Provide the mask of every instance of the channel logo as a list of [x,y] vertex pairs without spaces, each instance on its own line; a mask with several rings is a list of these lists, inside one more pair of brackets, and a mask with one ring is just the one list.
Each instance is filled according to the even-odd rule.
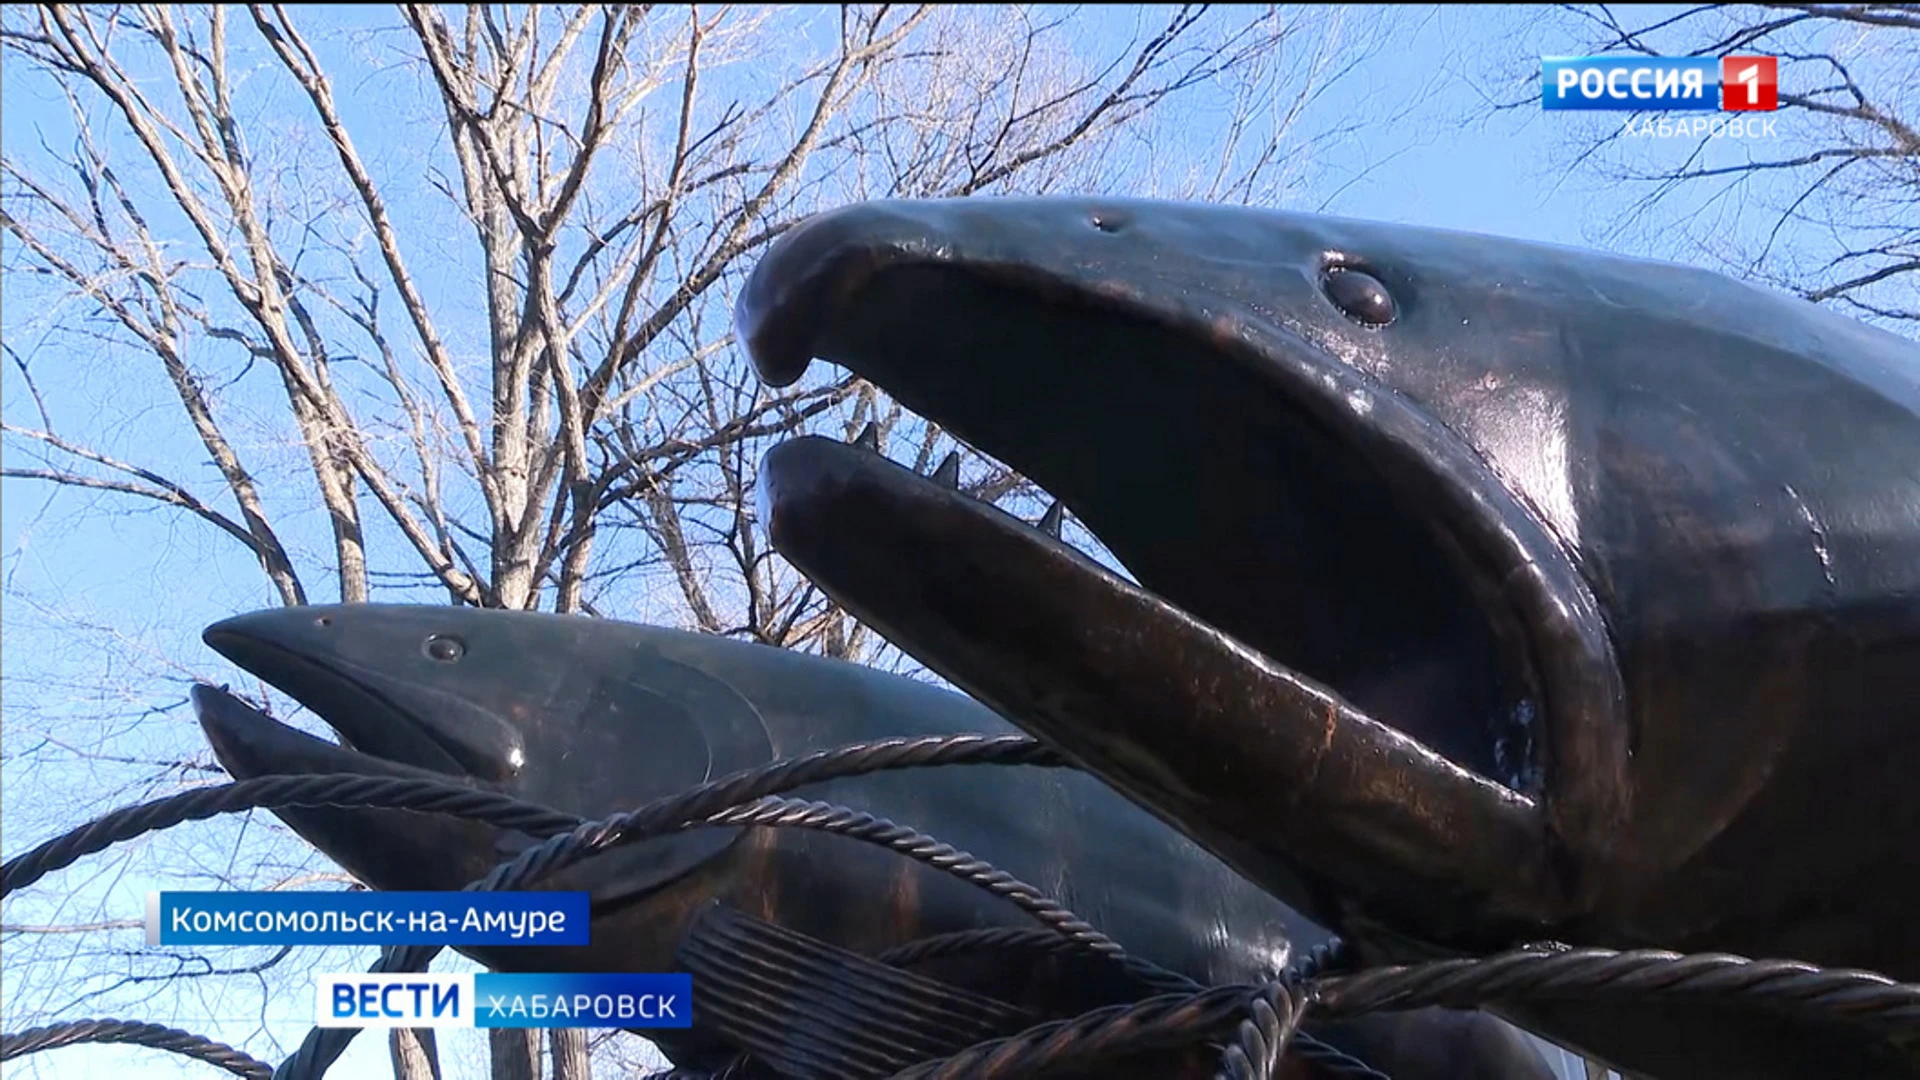
[[471,974],[373,974],[363,973],[317,975],[315,1026],[330,1028],[469,1028],[474,1026],[475,998],[475,976]]
[[477,974],[327,974],[316,977],[315,1024],[326,1028],[690,1028],[692,1023],[692,987],[690,974],[608,974],[604,973],[512,974],[484,972]]
[[1765,56],[1742,56],[1690,58],[1614,57],[1542,58],[1542,104],[1544,110],[1685,111],[1769,112],[1778,110],[1778,58]]

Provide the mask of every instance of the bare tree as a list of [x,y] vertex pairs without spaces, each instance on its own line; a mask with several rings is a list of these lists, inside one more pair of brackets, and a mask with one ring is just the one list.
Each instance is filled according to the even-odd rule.
[[442,1080],[436,1042],[432,1029],[409,1030],[395,1029],[390,1032],[389,1043],[390,1053],[395,1076],[412,1080]]
[[[1568,5],[1542,16],[1532,30],[1552,51],[1655,56],[1773,55],[1779,58],[1779,112],[1755,115],[1742,138],[1719,133],[1649,138],[1653,124],[1622,125],[1620,113],[1586,123],[1568,119],[1561,167],[1567,176],[1584,176],[1632,194],[1610,221],[1608,239],[1662,255],[1709,260],[1738,275],[1773,285],[1910,335],[1920,331],[1920,16],[1911,5],[1704,4],[1677,11],[1604,5]],[[1539,109],[1536,68],[1501,87],[1489,110]]]
[[[927,469],[952,441],[857,379],[825,373],[782,393],[764,389],[733,345],[727,300],[759,251],[810,212],[855,198],[1097,190],[1279,203],[1308,182],[1318,148],[1353,132],[1351,123],[1311,129],[1312,103],[1379,39],[1326,11],[1188,6],[1139,13],[1134,27],[1061,8],[869,7],[805,10],[635,6],[400,7],[395,24],[369,28],[279,6],[144,6],[8,8],[3,33],[10,92],[39,95],[33,139],[12,137],[1,160],[10,305],[27,298],[29,315],[9,318],[5,476],[91,497],[89,512],[164,509],[247,551],[275,604],[429,598],[482,607],[621,615],[868,661],[898,661],[773,554],[753,519],[753,465],[769,441],[811,429],[851,436],[868,422]],[[167,754],[136,756],[141,793],[214,778],[190,731],[174,724]],[[158,653],[126,702],[165,700],[170,718],[197,663]],[[1225,103],[1214,146],[1173,138],[1177,107],[1207,98]],[[492,1042],[495,1076],[541,1075],[540,1048],[530,1035]],[[438,1075],[438,1051],[425,1032],[390,1043],[397,1076]],[[1023,497],[1023,481],[992,462],[969,457],[967,486],[988,499]],[[555,1077],[582,1077],[586,1041],[577,1031],[552,1038]],[[123,405],[110,421],[85,406],[87,377],[111,379]],[[29,769],[36,744],[10,728],[8,768]],[[31,961],[70,964],[77,954],[37,950]],[[220,879],[233,888],[260,884],[230,866]],[[86,751],[111,756],[122,733]]]

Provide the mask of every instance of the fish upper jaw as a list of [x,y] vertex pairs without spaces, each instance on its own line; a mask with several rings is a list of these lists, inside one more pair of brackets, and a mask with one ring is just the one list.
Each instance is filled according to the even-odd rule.
[[[1323,908],[1333,894],[1370,895],[1418,928],[1420,899],[1394,881],[1461,882],[1455,913],[1425,926],[1437,938],[1466,934],[1476,904],[1543,926],[1586,908],[1606,877],[1630,803],[1626,698],[1600,608],[1562,545],[1463,440],[1351,361],[1332,356],[1295,316],[1331,270],[1365,264],[1322,242],[1262,247],[1254,225],[1209,247],[1195,208],[1102,200],[975,200],[865,204],[803,222],[769,252],[740,296],[735,319],[765,380],[791,384],[814,356],[839,363],[1053,493],[1127,566],[1145,589],[1063,552],[1049,536],[854,449],[801,440],[774,449],[762,470],[764,513],[776,546],[826,591],[923,662],[1092,769],[1288,899]],[[1427,667],[1410,686],[1395,686],[1389,670],[1421,667],[1366,654],[1375,640]],[[1257,271],[1278,298],[1263,311],[1233,287]],[[1247,850],[1262,812],[1304,823],[1272,826],[1263,856]],[[1315,840],[1299,831],[1332,821],[1337,835]],[[1175,677],[1194,662],[1211,674],[1182,683]]]
[[265,610],[221,621],[203,631],[204,642],[238,666],[276,686],[325,720],[349,745],[375,757],[455,777],[497,783],[511,779],[526,762],[523,737],[513,725],[453,695],[439,694],[419,683],[393,679],[341,657],[328,639],[335,631],[329,609],[280,609]]

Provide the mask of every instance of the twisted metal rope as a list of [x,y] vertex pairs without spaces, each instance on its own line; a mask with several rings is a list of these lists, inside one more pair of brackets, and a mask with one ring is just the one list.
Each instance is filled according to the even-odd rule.
[[1577,997],[1625,998],[1635,996],[1732,997],[1779,1011],[1793,1010],[1848,1022],[1885,1035],[1920,1035],[1920,984],[1901,983],[1874,972],[1823,968],[1797,961],[1752,959],[1724,954],[1682,954],[1658,950],[1616,951],[1591,947],[1545,952],[1536,948],[1516,950],[1493,956],[1368,969],[1357,973],[1328,976],[1313,982],[1317,1010],[1337,1015],[1431,1007],[1472,1007],[1491,1002]]
[[[695,823],[747,800],[823,780],[893,769],[952,765],[997,764],[1060,767],[1065,762],[1055,751],[1027,737],[962,735],[887,739],[845,745],[735,773],[604,821],[583,824],[578,817],[502,795],[424,778],[374,778],[353,774],[264,777],[199,790],[124,808],[43,844],[0,867],[0,897],[33,883],[48,874],[118,843],[184,822],[245,809],[305,806],[401,809],[463,817],[550,838],[466,889],[474,891],[516,888],[603,849]],[[1032,888],[957,850],[880,819],[845,811],[838,815],[840,828],[865,831],[920,852],[936,866],[943,860],[973,875],[1086,943],[1124,956],[1117,945]],[[314,1029],[297,1052],[271,1074],[277,1076],[322,1075],[357,1033],[357,1029]],[[440,950],[439,946],[386,949],[373,972],[401,972],[423,968]],[[112,1031],[76,1022],[64,1043],[104,1040]],[[774,817],[792,809],[784,806],[758,808]],[[56,1045],[22,1043],[21,1054]]]
[[1252,996],[1246,1005],[1247,1016],[1239,1024],[1236,1041],[1223,1051],[1221,1068],[1215,1080],[1270,1080],[1297,1029],[1306,1003],[1296,998],[1296,988],[1287,981],[1275,981]]
[[[994,927],[934,935],[903,944],[882,952],[875,957],[878,962],[897,967],[909,966],[926,960],[958,954],[985,951],[1029,951],[1088,954],[1082,943],[1074,937],[1054,930],[1013,927]],[[1125,973],[1156,992],[1190,991],[1200,986],[1194,980],[1141,958],[1123,953],[1093,953],[1120,966]]]
[[[1029,885],[976,858],[918,832],[865,813],[823,803],[768,797],[695,818],[705,804],[769,785],[800,786],[822,767],[842,776],[884,767],[996,761],[1038,764],[1025,737],[959,737],[928,740],[894,740],[839,748],[749,771],[655,803],[627,815],[628,828],[601,830],[604,846],[629,843],[701,824],[813,828],[880,844],[1009,899],[1051,928],[1043,933],[1069,947],[1105,956],[1158,982],[1192,989],[1192,981],[1127,955],[1119,945]],[[437,812],[552,836],[571,828],[570,836],[594,831],[574,817],[508,797],[433,780],[376,778],[346,775],[259,778],[185,794],[118,811],[10,861],[4,869],[5,891],[10,891],[115,843],[182,822],[253,807],[318,805],[376,807]],[[356,1033],[356,1029],[317,1029],[274,1075],[298,1076],[317,1067],[323,1073]],[[404,971],[430,962],[438,947],[387,950],[374,971]],[[544,876],[585,855],[557,858],[526,876]],[[1331,1047],[1315,1047],[1326,1054],[1339,1055]]]
[[[920,939],[880,953],[876,960],[894,966],[906,966],[929,959],[961,953],[996,950],[1085,953],[1073,939],[1047,930],[1009,927],[954,932]],[[1288,1052],[1316,1066],[1316,1074],[1327,1080],[1388,1080],[1392,1079],[1363,1061],[1303,1031],[1296,1031],[1288,1045]],[[1203,989],[1197,981],[1138,957],[1105,957],[1120,965],[1126,973],[1155,993],[1190,993]],[[1289,969],[1289,978],[1296,983],[1319,974],[1345,947],[1337,938],[1310,951]]]
[[[1501,1001],[1592,996],[1617,998],[1644,995],[1742,998],[1751,1004],[1804,1011],[1857,1024],[1876,1033],[1892,1036],[1920,1034],[1920,984],[1903,984],[1871,972],[1821,968],[1793,961],[1755,960],[1721,954],[1684,955],[1656,950],[1573,949],[1554,952],[1526,949],[1480,958],[1371,969],[1356,974],[1327,976],[1306,982],[1301,989],[1316,1011],[1335,1018],[1377,1011],[1401,1011],[1433,1006],[1465,1008]],[[1173,994],[1045,1025],[900,1073],[895,1080],[951,1080],[958,1077],[1009,1077],[1136,1048],[1212,1038],[1252,1003],[1249,996],[1286,988],[1284,979],[1266,988],[1216,987],[1187,995]],[[1276,1006],[1274,1023],[1254,1020],[1261,1041],[1271,1030],[1282,1047],[1294,1016],[1281,1017]],[[1264,1061],[1246,1048],[1243,1030],[1242,1056],[1257,1070]]]
[[1027,912],[1071,945],[1124,962],[1131,959],[1120,945],[1033,886],[993,867],[987,862],[908,827],[859,811],[822,802],[768,796],[747,805],[724,810],[705,818],[703,824],[780,826],[814,829],[883,846],[1003,898]]
[[1197,993],[1160,995],[1140,1002],[1096,1009],[1073,1019],[1040,1024],[1014,1036],[985,1042],[942,1060],[920,1064],[896,1074],[893,1080],[1001,1080],[1070,1063],[1082,1063],[1145,1050],[1175,1046],[1229,1030],[1246,1006],[1251,989],[1244,986],[1214,987]]
[[38,881],[42,877],[113,845],[186,822],[254,808],[326,807],[404,809],[462,817],[540,835],[551,835],[574,827],[581,819],[498,793],[481,791],[452,782],[417,778],[369,777],[357,774],[315,774],[296,776],[267,776],[195,790],[118,810],[34,848],[0,867],[0,898]]
[[[605,850],[699,822],[738,805],[810,783],[894,769],[954,765],[987,764],[1065,767],[1065,759],[1052,749],[1028,737],[962,735],[891,739],[845,745],[739,772],[600,821],[584,823],[525,850],[461,891],[513,891]],[[276,1080],[317,1080],[338,1058],[360,1029],[316,1027],[274,1073]],[[405,946],[386,951],[370,972],[397,973],[422,970],[440,950],[430,946]]]
[[272,1067],[234,1048],[181,1030],[144,1022],[100,1018],[79,1020],[50,1025],[0,1037],[0,1061],[50,1049],[84,1043],[113,1043],[137,1045],[171,1052],[209,1063],[248,1080],[266,1080],[272,1074]]
[[[427,778],[368,777],[357,773],[262,777],[200,789],[120,809],[45,843],[0,866],[0,897],[115,844],[182,823],[253,808],[323,807],[401,809],[463,817],[540,836],[552,836],[580,826],[583,819],[505,795]],[[942,765],[993,764],[1062,767],[1065,761],[1037,741],[1021,736],[968,736],[880,740],[849,744],[735,773],[641,808],[636,814],[683,800],[700,806],[720,795],[716,810],[756,797],[819,781],[893,769]]]
[[1354,960],[1352,949],[1344,939],[1336,937],[1313,948],[1301,956],[1289,969],[1295,978],[1301,980],[1314,979],[1345,968]]
[[[1042,917],[1047,930],[970,932],[908,945],[883,957],[896,964],[971,947],[1033,946],[1046,934],[1051,948],[1084,950],[1185,990],[1050,1023],[909,1069],[901,1078],[1000,1077],[1157,1047],[1236,1036],[1222,1053],[1222,1080],[1265,1080],[1291,1045],[1308,1057],[1362,1069],[1342,1075],[1379,1077],[1363,1064],[1294,1033],[1308,1004],[1331,1017],[1432,1006],[1471,1007],[1495,1001],[1581,996],[1669,995],[1742,998],[1764,1006],[1836,1017],[1882,1034],[1920,1033],[1920,985],[1899,983],[1878,974],[1714,954],[1687,956],[1657,950],[1525,949],[1494,956],[1335,974],[1345,960],[1337,947],[1316,949],[1283,978],[1267,985],[1193,989],[1191,981],[1136,959],[1035,890],[956,849],[894,823],[840,807],[770,796],[808,783],[890,769],[956,764],[1064,765],[1055,752],[1024,736],[950,736],[857,743],[744,771],[602,821],[589,822],[512,798],[436,781],[345,776],[270,777],[205,789],[118,811],[35,849],[0,868],[0,896],[120,841],[186,821],[253,807],[328,806],[404,809],[470,818],[547,838],[467,887],[468,891],[515,889],[611,847],[699,824],[761,825],[817,828],[875,842],[989,888]],[[95,1019],[3,1036],[4,1058],[84,1041],[129,1042],[189,1054],[251,1078],[265,1075],[266,1065],[218,1043],[156,1025]],[[271,1075],[290,1078],[324,1074],[358,1029],[318,1029]],[[438,953],[438,946],[388,949],[373,971],[414,971]]]

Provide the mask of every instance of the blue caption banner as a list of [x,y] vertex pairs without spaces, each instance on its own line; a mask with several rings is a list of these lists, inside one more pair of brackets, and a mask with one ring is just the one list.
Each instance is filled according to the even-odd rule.
[[562,1028],[585,1027],[647,1028],[689,1028],[692,1024],[692,983],[691,974],[622,974],[588,973],[537,974],[477,972],[473,1023],[476,1028]]
[[1720,59],[1709,58],[1614,57],[1542,58],[1542,105],[1545,110],[1717,111],[1722,108]]
[[150,894],[146,922],[149,945],[585,945],[589,943],[589,895],[585,892],[287,892],[186,892]]

